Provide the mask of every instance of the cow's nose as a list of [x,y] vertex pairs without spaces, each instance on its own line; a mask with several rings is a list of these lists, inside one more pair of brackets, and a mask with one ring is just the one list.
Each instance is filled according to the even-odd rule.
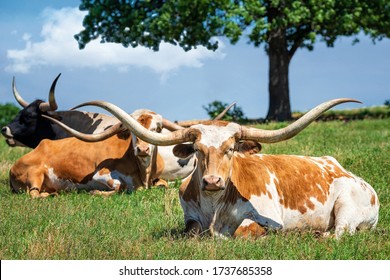
[[223,179],[219,176],[211,175],[207,176],[204,176],[203,179],[203,189],[206,190],[213,191],[222,190],[225,188],[225,184]]
[[3,135],[8,135],[9,133],[8,134],[9,128],[7,127],[2,127],[1,132]]
[[137,146],[137,154],[141,156],[149,155],[150,149],[150,147],[148,146]]

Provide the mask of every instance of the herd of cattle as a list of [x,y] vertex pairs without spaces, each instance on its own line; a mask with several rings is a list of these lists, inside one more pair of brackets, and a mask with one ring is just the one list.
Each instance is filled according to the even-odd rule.
[[[103,195],[109,195],[121,191],[133,191],[140,187],[155,185],[168,186],[167,181],[181,179],[182,183],[179,189],[180,202],[183,209],[187,233],[196,234],[208,231],[215,236],[262,236],[269,230],[281,230],[309,228],[327,234],[332,228],[337,239],[346,231],[351,234],[362,228],[374,229],[378,221],[379,201],[376,192],[367,182],[346,170],[333,158],[328,156],[318,157],[260,154],[261,143],[274,143],[286,140],[296,135],[327,110],[338,104],[359,101],[344,98],[332,100],[319,105],[285,128],[274,130],[264,130],[219,120],[201,120],[186,126],[187,122],[174,123],[151,111],[142,109],[129,114],[113,104],[102,101],[86,102],[69,111],[58,111],[54,93],[59,74],[50,87],[48,103],[38,99],[31,103],[26,102],[18,92],[13,79],[13,91],[15,98],[23,108],[11,123],[1,129],[9,146],[26,146],[33,149],[14,163],[10,170],[9,179],[11,190],[15,192],[27,191],[33,198],[46,196],[68,190],[86,190]],[[114,116],[73,110],[85,106],[99,106]]]

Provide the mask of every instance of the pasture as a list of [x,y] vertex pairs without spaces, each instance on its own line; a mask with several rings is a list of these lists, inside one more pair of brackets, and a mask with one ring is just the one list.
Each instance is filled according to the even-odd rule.
[[[379,120],[368,120],[345,122],[322,122],[314,123],[293,139],[276,144],[263,145],[262,153],[277,154],[295,154],[316,156],[329,155],[335,157],[346,169],[363,178],[372,185],[378,194],[381,205],[378,225],[375,230],[358,232],[353,236],[346,234],[339,240],[319,238],[312,232],[291,231],[287,232],[271,232],[265,237],[255,240],[233,239],[223,240],[205,236],[194,238],[185,237],[182,233],[184,229],[183,214],[178,197],[179,182],[172,182],[170,189],[154,188],[135,192],[131,194],[121,194],[107,198],[92,196],[87,193],[67,193],[59,196],[33,200],[26,194],[11,194],[8,183],[8,171],[14,161],[29,150],[22,148],[9,148],[1,136],[0,141],[0,259],[131,259],[270,259],[274,260],[329,259],[390,259],[390,118]],[[286,124],[277,124],[261,125],[264,129],[281,127]]]

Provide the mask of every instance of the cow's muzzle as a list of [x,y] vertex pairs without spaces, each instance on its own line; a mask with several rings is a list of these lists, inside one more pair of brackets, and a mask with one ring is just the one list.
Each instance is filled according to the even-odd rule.
[[210,175],[206,175],[208,176],[204,176],[202,180],[202,191],[220,191],[225,189],[225,181],[220,176]]
[[13,136],[9,127],[7,126],[3,127],[2,126],[1,132],[4,137],[9,138],[13,138]]
[[2,135],[6,138],[6,142],[9,146],[13,147],[17,145],[16,144],[11,131],[9,127],[7,126],[3,127],[2,127],[1,131]]
[[135,150],[135,155],[139,157],[146,157],[151,156],[151,151],[149,145],[144,145],[146,146],[140,145],[138,145]]
[[27,146],[15,139],[11,131],[11,130],[7,125],[5,128],[4,126],[1,130],[2,135],[6,138],[6,143],[11,147],[17,147],[15,146],[23,147],[27,147]]

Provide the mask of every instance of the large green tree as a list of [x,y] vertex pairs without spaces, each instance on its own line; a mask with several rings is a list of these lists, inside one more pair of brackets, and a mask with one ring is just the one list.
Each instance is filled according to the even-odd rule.
[[317,39],[324,42],[331,48],[339,36],[356,36],[362,32],[371,37],[373,42],[390,37],[390,0],[243,0],[239,1],[227,0],[162,0],[155,1],[120,0],[82,0],[79,10],[88,11],[83,23],[85,29],[75,36],[80,48],[84,48],[89,41],[99,38],[103,42],[114,42],[133,47],[141,45],[157,51],[162,41],[181,46],[185,51],[201,45],[213,50],[218,49],[218,42],[215,37],[227,37],[233,45],[244,35],[255,47],[264,46],[269,58],[269,106],[267,119],[286,120],[291,118],[289,91],[289,65],[298,48],[306,48],[312,50]]

